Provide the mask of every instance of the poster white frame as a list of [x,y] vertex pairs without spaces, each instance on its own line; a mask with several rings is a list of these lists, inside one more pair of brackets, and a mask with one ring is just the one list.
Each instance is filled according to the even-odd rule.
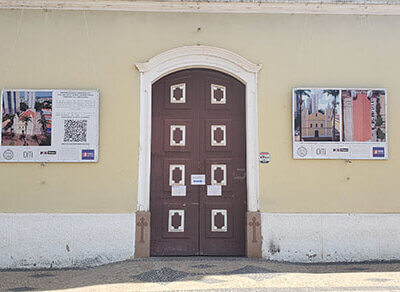
[[[292,109],[291,113],[292,125],[292,155],[293,159],[320,159],[365,160],[389,160],[388,125],[388,111],[387,109],[388,93],[386,88],[362,87],[311,87],[301,86],[292,88]],[[326,141],[295,141],[295,120],[296,98],[295,91],[300,89],[317,90],[339,90],[340,110],[340,142]],[[342,91],[346,91],[348,90],[361,91],[380,90],[385,92],[385,142],[356,142],[342,141],[343,137],[343,118],[342,95]],[[372,151],[374,147],[382,148],[383,146],[384,152],[383,157],[373,157]],[[361,148],[367,149],[367,147],[370,147],[371,152],[360,155],[361,154],[353,154],[352,149]],[[298,154],[298,150],[301,146],[306,149],[307,154],[303,157]],[[348,152],[338,152],[333,155],[331,149],[343,149],[348,148]],[[323,154],[319,154],[313,153],[318,149],[323,149],[328,150]],[[308,155],[308,152],[314,152]]]
[[[32,92],[52,92],[52,113],[51,144],[48,146],[17,146],[9,145],[2,146],[2,128],[0,132],[0,163],[4,162],[11,163],[45,163],[50,162],[55,163],[59,162],[80,163],[91,163],[98,162],[99,156],[99,123],[100,93],[98,89],[54,89],[43,88],[39,89],[31,88],[2,88],[1,91],[0,102],[0,106],[3,112],[3,93],[7,91]],[[57,152],[56,145],[53,145],[54,135],[55,130],[53,126],[55,114],[54,109],[54,92],[63,93],[85,93],[92,96],[91,97],[94,102],[94,107],[90,117],[91,121],[88,127],[88,132],[92,129],[90,141],[84,145],[72,145],[73,143],[64,149],[68,148],[77,152],[79,152],[75,159],[65,158],[60,158],[59,153],[54,155],[42,155],[42,152]],[[16,153],[16,156],[11,159],[5,159],[5,152],[11,150],[12,153]],[[21,152],[34,152],[34,158],[21,156]],[[89,156],[84,159],[84,152]]]

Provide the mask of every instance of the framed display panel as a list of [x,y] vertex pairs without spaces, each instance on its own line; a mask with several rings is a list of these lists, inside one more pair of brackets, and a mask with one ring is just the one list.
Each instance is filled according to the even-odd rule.
[[294,88],[292,94],[292,121],[293,159],[372,159],[377,160],[388,159],[387,104],[387,90],[378,88]]
[[0,151],[0,162],[98,162],[99,91],[95,90],[62,90],[47,89],[43,90],[29,89],[3,89],[1,93],[2,123]]

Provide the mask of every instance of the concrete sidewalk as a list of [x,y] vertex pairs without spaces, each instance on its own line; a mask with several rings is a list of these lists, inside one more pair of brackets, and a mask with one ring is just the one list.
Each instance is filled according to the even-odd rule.
[[163,291],[186,290],[241,291],[247,290],[259,291],[400,291],[400,263],[325,264],[294,264],[280,263],[242,258],[180,257],[176,258],[154,258],[138,260],[131,260],[119,263],[85,269],[40,270],[18,271],[0,271],[0,291],[40,291],[65,289],[69,291]]

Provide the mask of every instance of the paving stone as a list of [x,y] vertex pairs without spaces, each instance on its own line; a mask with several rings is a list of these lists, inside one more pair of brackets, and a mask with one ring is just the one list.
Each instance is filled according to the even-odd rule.
[[215,267],[215,265],[203,264],[198,264],[200,265],[195,265],[191,266],[191,267],[199,269],[204,269],[208,268]]
[[84,269],[15,270],[0,270],[0,291],[61,291],[65,292],[112,291],[196,291],[291,291],[400,291],[400,262],[376,263],[303,264],[283,263],[243,258],[238,258],[182,257],[171,258],[134,259],[107,265]]
[[210,284],[223,283],[228,281],[224,280],[220,280],[215,278],[210,278],[206,277],[208,278],[203,278],[200,280],[199,281],[203,283]]
[[6,290],[16,292],[23,291],[34,291],[35,289],[36,288],[28,287],[20,287],[16,288],[11,288]]
[[378,282],[383,282],[390,281],[390,279],[380,278],[369,278],[371,279],[366,279],[367,281]]
[[276,272],[275,271],[260,267],[257,266],[247,265],[243,267],[232,271],[226,272],[221,273],[221,274],[230,275],[241,275],[256,281],[263,281],[263,280],[272,278],[277,276]]
[[38,274],[31,275],[28,277],[35,278],[40,278],[51,277],[55,276],[55,275],[48,273],[40,273]]
[[260,267],[257,266],[247,265],[243,267],[232,271],[226,272],[221,273],[230,275],[235,274],[249,274],[270,273],[276,273],[275,271]]
[[134,277],[131,278],[140,280],[142,282],[148,282],[155,283],[172,282],[177,281],[189,276],[193,275],[194,274],[179,271],[169,268],[164,267],[164,268],[156,270],[153,270],[133,276]]
[[349,268],[345,270],[352,271],[364,271],[369,270],[367,268],[353,267],[351,268]]

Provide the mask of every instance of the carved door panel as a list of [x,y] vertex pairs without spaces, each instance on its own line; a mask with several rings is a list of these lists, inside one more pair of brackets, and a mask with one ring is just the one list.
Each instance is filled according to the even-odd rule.
[[[152,89],[152,115],[151,194],[150,200],[151,216],[151,255],[244,255],[246,197],[245,148],[245,88],[243,84],[231,77],[219,72],[202,69],[192,69],[177,72],[169,75],[154,83]],[[205,185],[191,185],[191,174],[205,174]]]
[[190,185],[190,174],[197,170],[199,147],[197,130],[198,126],[197,108],[195,104],[198,90],[197,74],[192,71],[182,71],[165,77],[155,83],[152,88],[152,131],[151,182],[151,198],[150,202],[151,214],[151,255],[194,255],[198,253],[199,247],[198,237],[199,197],[199,187]]
[[[200,160],[206,174],[206,186],[202,186],[200,190],[200,254],[207,255],[245,255],[245,236],[246,184],[245,109],[245,86],[235,79],[222,73],[214,71],[205,71],[201,74],[200,83],[201,100],[200,127],[199,131],[200,137]],[[220,188],[221,193],[207,190],[208,186],[215,189]]]

